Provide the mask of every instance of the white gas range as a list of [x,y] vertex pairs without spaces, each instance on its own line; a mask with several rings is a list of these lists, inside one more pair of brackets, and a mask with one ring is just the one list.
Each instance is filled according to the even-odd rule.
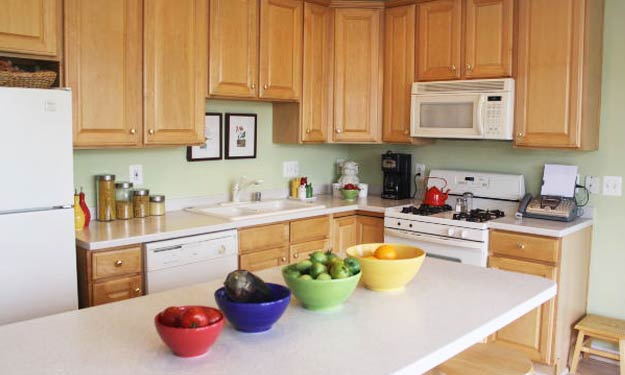
[[[442,179],[446,180],[450,191],[446,207],[433,207],[424,205],[395,207],[386,209],[384,222],[386,243],[401,243],[419,247],[426,251],[428,256],[485,267],[487,263],[488,253],[488,222],[504,216],[514,216],[520,199],[525,195],[525,184],[523,175],[503,174],[446,170],[432,170],[430,176],[438,179],[429,178],[427,188],[434,186],[442,187]],[[462,197],[464,193],[473,193],[472,206],[465,210],[456,209],[456,200]]]

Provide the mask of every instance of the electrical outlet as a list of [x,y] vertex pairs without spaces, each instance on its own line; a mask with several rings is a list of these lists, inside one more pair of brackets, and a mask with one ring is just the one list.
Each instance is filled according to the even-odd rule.
[[129,180],[134,186],[138,186],[143,185],[144,179],[142,165],[130,165],[129,168]]
[[608,196],[622,196],[622,176],[603,176],[603,189],[602,194]]
[[600,190],[600,177],[594,176],[587,176],[585,180],[585,186],[591,194],[599,194]]
[[287,161],[283,162],[283,177],[288,178],[298,177],[299,175],[299,165],[298,161]]
[[425,174],[425,164],[415,163],[415,175],[423,177]]

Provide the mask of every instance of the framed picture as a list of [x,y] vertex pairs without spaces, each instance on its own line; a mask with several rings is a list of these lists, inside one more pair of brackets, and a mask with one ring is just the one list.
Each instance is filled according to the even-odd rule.
[[242,114],[226,113],[225,140],[225,159],[233,159],[256,158],[257,138],[257,118],[256,114]]
[[222,113],[205,113],[204,132],[205,144],[198,146],[191,146],[187,147],[187,161],[195,161],[218,160],[222,159]]

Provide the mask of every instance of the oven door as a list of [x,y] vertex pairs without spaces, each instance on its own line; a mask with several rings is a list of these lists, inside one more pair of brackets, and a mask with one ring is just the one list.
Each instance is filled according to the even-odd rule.
[[443,95],[411,95],[411,136],[416,137],[449,138],[472,138],[479,139],[484,138],[484,127],[483,123],[486,95],[478,94],[447,94]]
[[448,238],[432,235],[395,229],[385,228],[384,239],[384,243],[393,243],[409,245],[420,248],[426,252],[426,256],[466,264],[484,267],[487,265],[487,243]]

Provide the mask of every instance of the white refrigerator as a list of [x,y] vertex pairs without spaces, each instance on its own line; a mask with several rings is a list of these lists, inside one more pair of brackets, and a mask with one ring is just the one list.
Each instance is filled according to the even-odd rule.
[[44,90],[0,87],[0,325],[70,310],[77,309],[77,279],[73,214],[73,162],[71,92],[67,90]]

